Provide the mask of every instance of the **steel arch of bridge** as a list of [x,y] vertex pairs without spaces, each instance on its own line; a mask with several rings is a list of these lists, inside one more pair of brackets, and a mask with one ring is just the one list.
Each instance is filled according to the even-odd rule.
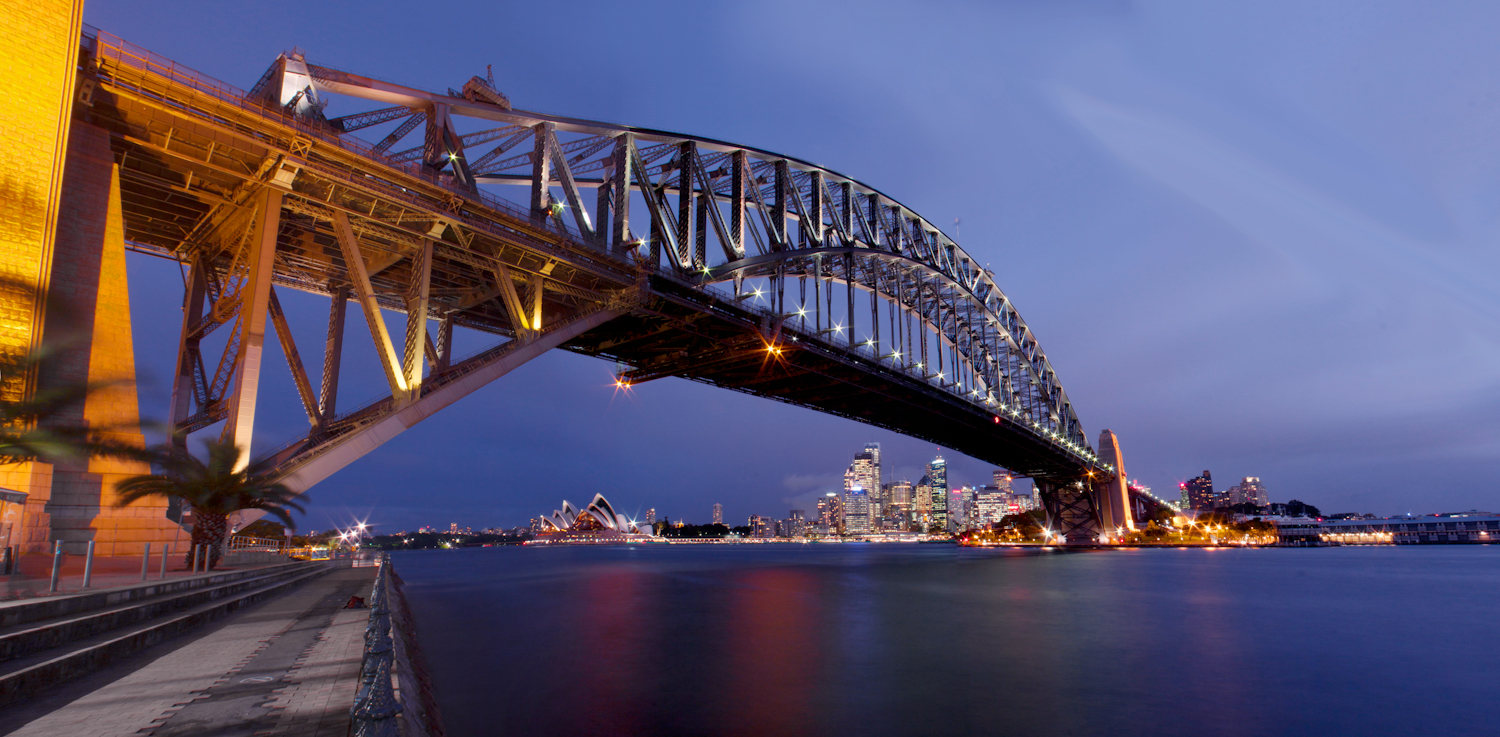
[[[407,134],[423,123],[430,129],[422,144],[390,156],[396,162],[422,161],[431,170],[450,172],[454,184],[473,190],[480,183],[515,184],[531,188],[530,209],[569,217],[579,237],[622,255],[636,253],[652,264],[704,284],[764,277],[776,286],[775,304],[783,304],[787,279],[803,278],[844,284],[882,299],[903,318],[914,317],[958,358],[959,365],[942,376],[959,394],[996,411],[1018,417],[1084,459],[1093,451],[1054,371],[1028,327],[989,273],[930,221],[871,186],[806,161],[714,139],[505,109],[478,95],[426,93],[306,63],[306,78],[314,94],[341,94],[401,105],[338,119],[340,130],[405,116]],[[915,358],[926,351],[891,351],[881,357],[936,380],[940,371]],[[629,192],[642,193],[650,217],[649,234],[632,232]],[[508,124],[464,136],[450,125],[458,116]],[[585,186],[597,189],[592,216],[580,190]],[[861,349],[854,331],[844,326],[851,350]],[[870,322],[880,343],[878,305]],[[551,199],[554,185],[564,194],[561,203]],[[564,142],[559,132],[578,136]],[[264,79],[275,79],[275,65]]]
[[[488,80],[475,77],[458,90],[434,94],[310,64],[299,56],[281,56],[249,93],[204,77],[101,32],[85,33],[84,75],[100,86],[92,120],[109,131],[122,166],[127,236],[135,248],[192,265],[171,416],[184,433],[225,420],[225,436],[249,440],[264,319],[270,317],[313,429],[270,455],[301,489],[541,351],[557,346],[621,361],[622,382],[677,375],[801,404],[935,440],[933,432],[913,430],[894,409],[879,417],[846,412],[829,395],[869,377],[919,411],[993,431],[1032,462],[1029,474],[1068,483],[1112,471],[1095,454],[1055,373],[1030,330],[988,272],[931,222],[872,187],[806,161],[712,139],[515,110]],[[369,324],[392,395],[352,410],[337,407],[344,313],[351,301]],[[272,284],[332,297],[321,383],[312,382],[286,327]],[[795,351],[817,360],[829,390],[812,396],[796,394],[795,375],[784,372],[774,387],[743,370],[746,353]],[[509,341],[464,360],[450,355],[454,326],[495,334]],[[333,94],[384,104],[380,109],[329,119],[322,112]],[[231,325],[219,362],[205,362],[205,337]],[[380,142],[369,144],[348,134],[383,123],[396,125]],[[387,335],[381,311],[406,313],[405,336]],[[481,184],[520,189],[519,205],[480,190]],[[647,338],[676,331],[698,343],[654,345]],[[981,448],[943,444],[1028,474]],[[738,376],[712,373],[715,360],[742,371]],[[495,127],[460,132],[459,118]],[[1087,498],[1081,514],[1099,516]]]

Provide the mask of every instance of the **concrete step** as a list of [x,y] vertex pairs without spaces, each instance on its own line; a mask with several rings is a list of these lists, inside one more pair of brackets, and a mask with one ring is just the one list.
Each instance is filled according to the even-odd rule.
[[252,575],[236,575],[225,581],[202,580],[195,586],[179,591],[172,591],[82,613],[0,629],[0,662],[30,655],[44,650],[105,633],[118,628],[183,611],[199,605],[300,575],[309,571],[309,563],[268,567],[247,572]]
[[331,565],[318,565],[294,575],[209,601],[187,609],[71,642],[37,653],[0,664],[0,708],[60,683],[99,669],[125,656],[135,653],[248,606],[273,597],[336,569]]
[[290,562],[284,564],[236,570],[219,571],[191,576],[77,593],[14,601],[0,602],[0,631],[24,624],[52,619],[92,611],[172,593],[210,586],[251,577],[258,577],[277,569],[294,569],[300,566],[307,566],[308,562]]

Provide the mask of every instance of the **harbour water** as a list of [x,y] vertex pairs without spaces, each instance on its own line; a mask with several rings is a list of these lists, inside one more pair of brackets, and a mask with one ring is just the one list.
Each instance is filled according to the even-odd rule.
[[1500,546],[1351,547],[1316,549],[1162,549],[1056,553],[962,549],[949,546],[844,544],[489,548],[395,553],[450,735],[1383,735],[1500,733],[1495,711],[1500,685]]

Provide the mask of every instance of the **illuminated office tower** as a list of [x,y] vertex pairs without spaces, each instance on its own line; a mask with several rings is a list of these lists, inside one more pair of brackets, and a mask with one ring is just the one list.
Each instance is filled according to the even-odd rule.
[[867,450],[856,454],[853,462],[845,472],[845,492],[857,487],[865,491],[871,498],[878,499],[880,489],[877,458],[878,450],[878,444],[874,454]]
[[[879,442],[872,442],[865,445],[864,452],[870,455],[873,467],[871,484],[864,487],[867,491],[872,490],[878,490],[883,488],[883,469],[881,463],[881,448]],[[877,494],[871,493],[872,498]]]
[[843,499],[844,535],[862,535],[872,532],[870,499],[869,495],[863,488],[856,486],[844,494]]
[[977,492],[975,496],[975,526],[982,528],[998,523],[1008,514],[1011,501],[1011,493],[1004,491],[999,491],[992,487],[988,487]]
[[833,492],[828,492],[824,497],[818,501],[818,516],[819,524],[826,526],[830,532],[842,532],[843,526],[843,518],[841,497]]
[[653,507],[647,510],[645,516],[645,520],[648,525],[653,524],[656,520],[656,511]]
[[965,485],[960,489],[959,498],[962,508],[961,515],[957,518],[961,521],[957,528],[961,530],[972,529],[978,527],[978,512],[976,500],[977,492],[974,486]]
[[939,530],[947,530],[948,516],[948,487],[946,469],[946,463],[940,455],[927,465],[927,476],[930,480],[931,486],[930,494],[931,502],[931,526]]
[[909,519],[913,506],[913,484],[908,480],[904,479],[890,483],[890,514],[905,519]]
[[1211,511],[1215,506],[1216,499],[1214,495],[1211,475],[1209,470],[1204,470],[1201,476],[1191,479],[1183,485],[1186,497],[1190,507],[1195,510]]
[[721,503],[714,503],[712,511],[712,524],[723,524],[723,508]]
[[932,509],[931,498],[931,478],[927,475],[923,475],[914,489],[912,515],[911,519],[919,529],[930,522]]
[[1241,483],[1230,488],[1228,495],[1228,504],[1233,505],[1248,503],[1258,506],[1267,506],[1269,502],[1267,492],[1258,477],[1244,477]]

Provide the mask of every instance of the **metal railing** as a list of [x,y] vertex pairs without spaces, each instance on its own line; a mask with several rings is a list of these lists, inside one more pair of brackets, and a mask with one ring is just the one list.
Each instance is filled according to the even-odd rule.
[[251,552],[283,553],[288,549],[287,541],[283,538],[262,538],[236,535],[230,537],[225,549],[226,553]]

